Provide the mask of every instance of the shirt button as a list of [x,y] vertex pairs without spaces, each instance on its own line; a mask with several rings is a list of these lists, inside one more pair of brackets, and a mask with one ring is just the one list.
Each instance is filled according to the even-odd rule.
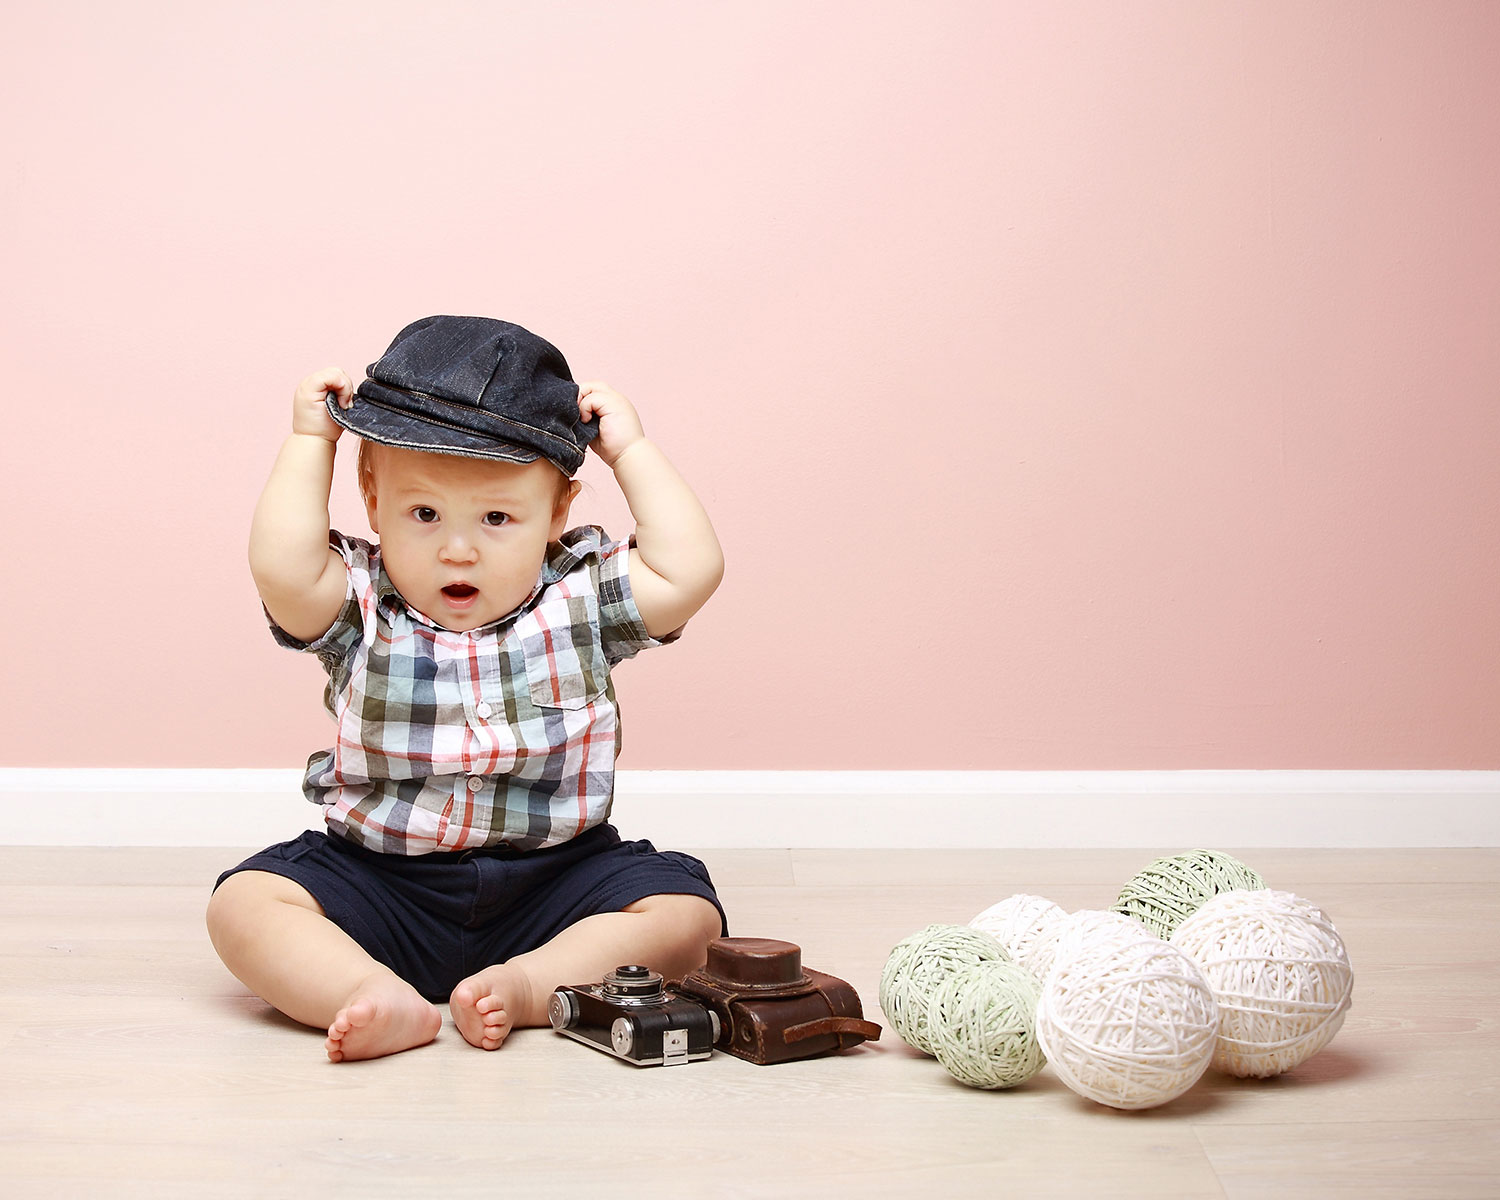
[[482,788],[484,783],[482,777],[478,776],[470,776],[467,781],[468,790],[472,792],[476,792]]
[[476,709],[477,715],[482,719],[488,720],[494,711],[490,705],[486,702],[480,702]]

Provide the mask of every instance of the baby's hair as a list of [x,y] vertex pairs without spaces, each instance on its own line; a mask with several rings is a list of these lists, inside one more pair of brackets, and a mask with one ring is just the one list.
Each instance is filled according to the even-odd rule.
[[[361,495],[367,499],[373,492],[375,461],[375,454],[373,447],[378,444],[366,438],[360,438],[357,457],[357,479]],[[570,478],[559,469],[557,473],[557,495],[559,499],[570,483]]]

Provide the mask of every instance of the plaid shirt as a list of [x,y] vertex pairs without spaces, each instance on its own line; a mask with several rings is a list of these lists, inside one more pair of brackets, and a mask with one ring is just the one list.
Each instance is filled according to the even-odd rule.
[[602,529],[588,525],[569,532],[552,545],[529,600],[501,620],[469,632],[447,632],[406,605],[381,566],[379,546],[331,531],[330,542],[348,564],[348,598],[331,628],[314,643],[299,642],[271,622],[273,635],[284,647],[316,653],[330,676],[324,701],[337,726],[335,746],[310,757],[303,791],[322,808],[330,830],[375,851],[408,855],[503,845],[524,850],[562,843],[608,818],[613,796],[614,763],[620,747],[618,715],[609,667],[661,642],[647,634],[628,583],[626,543],[608,541]]

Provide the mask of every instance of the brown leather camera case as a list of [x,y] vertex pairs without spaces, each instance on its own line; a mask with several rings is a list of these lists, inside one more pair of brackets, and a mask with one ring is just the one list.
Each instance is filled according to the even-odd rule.
[[880,1037],[880,1026],[863,1019],[861,1003],[853,987],[841,979],[802,967],[800,947],[786,941],[752,938],[718,938],[709,944],[707,963],[675,985],[678,991],[712,1008],[719,1015],[721,1030],[716,1047],[743,1059],[763,1065],[816,1056],[852,1047]]

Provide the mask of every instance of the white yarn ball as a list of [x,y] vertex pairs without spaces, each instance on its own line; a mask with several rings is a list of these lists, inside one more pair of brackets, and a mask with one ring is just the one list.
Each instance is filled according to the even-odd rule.
[[1036,974],[1032,957],[1057,924],[1066,919],[1067,912],[1054,902],[1039,896],[1021,893],[1011,896],[991,906],[976,916],[970,923],[972,927],[988,933],[1001,943],[1014,961]]
[[1352,970],[1343,941],[1330,920],[1318,907],[1290,893],[1270,890],[1226,892],[1206,902],[1178,928],[1171,942],[1197,963],[1214,992],[1221,1010],[1221,1024],[1212,1062],[1215,1069],[1240,1077],[1270,1077],[1290,1070],[1326,1046],[1340,1028],[1352,998]]
[[1143,928],[1133,941],[1100,922],[1093,935],[1081,937],[1079,948],[1056,961],[1044,987],[1036,1019],[1037,1037],[1047,1058],[1070,1089],[1091,1100],[1120,1109],[1143,1109],[1166,1103],[1186,1092],[1206,1070],[1214,1049],[1220,1014],[1210,987],[1186,955]]
[[1155,938],[1154,934],[1139,921],[1108,910],[1079,910],[1049,925],[1043,936],[1032,948],[1030,968],[1044,983],[1055,964],[1087,946],[1096,946],[1104,940],[1134,941],[1142,937]]

